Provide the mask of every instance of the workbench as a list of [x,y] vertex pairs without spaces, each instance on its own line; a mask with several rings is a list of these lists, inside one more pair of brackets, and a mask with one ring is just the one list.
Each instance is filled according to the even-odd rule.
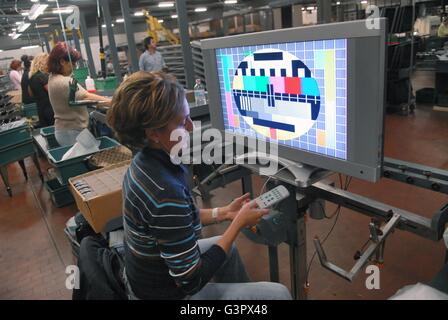
[[28,180],[28,176],[24,160],[26,157],[31,157],[39,173],[41,181],[43,182],[43,175],[38,160],[31,133],[31,129],[28,123],[23,120],[19,120],[0,127],[0,172],[9,196],[12,196],[12,190],[9,181],[7,168],[9,164],[18,161],[26,180]]

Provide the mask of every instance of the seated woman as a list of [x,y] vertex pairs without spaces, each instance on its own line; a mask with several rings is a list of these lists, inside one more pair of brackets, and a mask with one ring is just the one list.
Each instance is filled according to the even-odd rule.
[[50,102],[48,91],[48,53],[43,53],[36,56],[33,60],[31,65],[31,69],[29,73],[29,84],[31,96],[35,99],[37,106],[40,127],[45,127],[54,125],[54,114],[52,106]]
[[[59,42],[52,50],[49,56],[48,65],[48,70],[50,73],[48,83],[48,90],[50,101],[54,111],[55,125],[55,137],[58,143],[62,146],[67,146],[72,145],[76,142],[76,138],[82,130],[88,127],[89,121],[89,114],[86,106],[76,107],[69,106],[69,87],[71,79],[71,75],[77,63],[81,58],[81,53],[63,43]],[[105,104],[110,104],[110,99],[86,91],[79,83],[74,100],[93,100],[101,102]]]
[[[281,284],[265,282],[250,283],[243,264],[233,243],[240,231],[245,227],[254,225],[269,211],[257,209],[255,202],[248,202],[248,194],[234,200],[228,206],[212,209],[198,209],[195,205],[188,186],[185,166],[173,164],[170,155],[171,149],[179,142],[169,139],[173,130],[180,130],[185,134],[192,131],[193,127],[184,90],[172,76],[161,73],[137,72],[124,81],[115,94],[108,115],[108,122],[122,143],[141,150],[134,158],[125,176],[123,184],[123,207],[125,238],[125,281],[130,299],[292,299],[289,291]],[[232,222],[222,236],[201,240],[201,226],[228,220]]]

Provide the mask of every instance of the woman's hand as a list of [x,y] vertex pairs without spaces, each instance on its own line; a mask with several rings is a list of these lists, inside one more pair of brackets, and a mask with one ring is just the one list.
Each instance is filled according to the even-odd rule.
[[236,215],[233,220],[232,224],[236,224],[239,229],[246,227],[250,227],[258,224],[263,216],[269,213],[269,209],[258,209],[255,201],[251,201],[243,205],[243,206]]
[[112,101],[113,100],[109,99],[105,98],[105,99],[99,102],[99,105],[109,107],[111,107]]
[[224,220],[233,221],[235,217],[241,209],[246,202],[250,200],[250,195],[251,194],[247,193],[242,196],[233,200],[230,204],[222,208],[222,209],[224,213]]
[[90,100],[98,101],[98,105],[102,105],[105,106],[110,107],[112,102],[112,99],[108,98],[109,97],[102,96],[88,92],[89,93],[86,93],[85,99]]

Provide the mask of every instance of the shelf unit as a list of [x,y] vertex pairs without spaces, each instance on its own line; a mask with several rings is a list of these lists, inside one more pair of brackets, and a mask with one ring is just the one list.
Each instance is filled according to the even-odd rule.
[[184,60],[182,52],[182,48],[181,45],[171,45],[165,46],[158,47],[158,51],[161,53],[164,60],[169,70],[169,73],[173,74],[181,84],[185,87],[186,85],[186,79],[184,67]]
[[[169,70],[169,73],[173,74],[184,87],[186,87],[185,64],[182,52],[182,48],[181,45],[171,45],[165,46],[158,47],[158,50],[162,55]],[[195,79],[201,79],[202,83],[205,84],[205,72],[202,53],[201,46],[199,41],[193,41],[191,44],[195,77]]]

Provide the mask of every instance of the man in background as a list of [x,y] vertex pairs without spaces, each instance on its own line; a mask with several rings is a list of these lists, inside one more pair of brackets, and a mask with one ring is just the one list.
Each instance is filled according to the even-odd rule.
[[145,51],[140,57],[139,63],[139,67],[141,71],[151,72],[155,72],[160,71],[167,72],[167,68],[164,60],[160,52],[156,51],[157,47],[155,42],[152,37],[148,37],[144,39],[143,43]]

